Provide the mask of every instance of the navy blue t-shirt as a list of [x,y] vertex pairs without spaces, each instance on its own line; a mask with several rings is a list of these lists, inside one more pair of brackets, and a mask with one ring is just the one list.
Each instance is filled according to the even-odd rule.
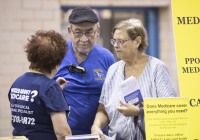
[[[97,111],[99,98],[101,93],[101,91],[108,69],[115,61],[113,54],[105,48],[102,47],[95,44],[93,48],[83,62],[79,64],[75,56],[72,45],[72,42],[68,42],[68,51],[61,64],[56,75],[55,74],[54,78],[62,77],[66,79],[69,83],[63,90],[66,99],[70,106],[70,113],[68,117],[68,122],[71,129],[73,135],[84,134],[90,134],[92,125]],[[69,71],[68,66],[72,64],[85,68],[85,73],[82,74]]]
[[62,90],[56,82],[42,74],[28,72],[16,79],[11,88],[8,95],[10,102],[10,106],[12,114],[12,124],[14,128],[13,133],[14,137],[15,136],[23,135],[29,138],[29,140],[45,140],[43,139],[52,140],[57,140],[54,131],[53,126],[50,115],[51,112],[64,112],[64,111],[68,112],[69,108],[67,103],[64,97]]

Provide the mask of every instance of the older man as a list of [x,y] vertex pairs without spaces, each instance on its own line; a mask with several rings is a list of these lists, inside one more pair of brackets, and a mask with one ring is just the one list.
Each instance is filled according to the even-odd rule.
[[95,40],[98,38],[100,31],[99,21],[97,16],[91,8],[87,7],[76,7],[71,13],[69,17],[69,22],[70,24],[67,29],[71,39],[68,43],[69,49],[66,55],[61,64],[57,73],[54,77],[56,79],[59,77],[64,77],[69,83],[64,89],[64,94],[68,103],[69,103],[71,110],[68,118],[68,122],[72,131],[72,135],[83,134],[91,134],[91,129],[98,106],[98,103],[101,92],[102,86],[106,76],[108,68],[114,63],[114,57],[112,53],[103,47],[95,44]]

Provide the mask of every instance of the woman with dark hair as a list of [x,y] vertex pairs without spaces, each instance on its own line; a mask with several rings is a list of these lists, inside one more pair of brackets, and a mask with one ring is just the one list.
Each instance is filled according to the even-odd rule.
[[169,75],[167,67],[162,61],[154,57],[145,54],[145,51],[148,45],[148,39],[146,31],[141,21],[133,18],[119,22],[113,29],[113,39],[111,39],[111,44],[113,45],[117,55],[121,60],[112,65],[109,69],[104,83],[99,102],[99,106],[97,114],[91,130],[92,130],[92,133],[99,133],[102,137],[102,133],[101,129],[108,124],[109,128],[109,136],[115,135],[117,140],[145,140],[144,121],[143,103],[137,104],[139,105],[134,105],[131,103],[124,102],[124,94],[121,89],[120,86],[122,82],[131,77],[135,77],[138,84],[141,95],[145,98],[169,97],[173,97],[177,96],[176,92]]
[[14,128],[13,133],[14,136],[26,136],[30,140],[64,140],[66,135],[71,135],[71,131],[69,126],[68,126],[66,114],[69,112],[69,107],[65,99],[63,94],[62,89],[68,82],[63,79],[58,79],[59,84],[55,81],[51,79],[57,70],[57,68],[61,62],[67,50],[66,42],[64,38],[58,33],[52,30],[48,31],[38,30],[36,34],[32,35],[25,47],[25,51],[27,54],[27,58],[30,63],[29,69],[30,71],[25,73],[16,79],[10,89],[8,97],[9,97],[10,105],[12,116],[12,124]]

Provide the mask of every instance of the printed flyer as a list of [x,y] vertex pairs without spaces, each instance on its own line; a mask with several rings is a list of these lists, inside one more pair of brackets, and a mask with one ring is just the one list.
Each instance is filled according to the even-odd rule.
[[144,108],[145,118],[146,138],[148,140],[190,140],[189,137],[189,131],[188,133],[189,127],[189,121],[188,98],[150,98],[148,99],[144,99]]
[[199,117],[200,119],[200,85],[199,87],[200,79],[200,7],[199,9],[200,4],[200,0],[172,0],[172,12],[173,18],[174,34],[176,54],[177,66],[179,82],[180,92],[180,96],[183,97],[189,97],[188,103],[189,103],[190,116],[191,120],[191,125],[189,129],[189,131],[191,138],[190,140],[200,140],[199,128],[200,124]]

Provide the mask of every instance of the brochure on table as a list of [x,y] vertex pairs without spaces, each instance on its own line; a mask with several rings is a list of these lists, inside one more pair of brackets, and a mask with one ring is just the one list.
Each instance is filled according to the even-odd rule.
[[100,140],[100,138],[98,134],[85,134],[83,135],[79,135],[67,136],[66,135],[65,140]]

